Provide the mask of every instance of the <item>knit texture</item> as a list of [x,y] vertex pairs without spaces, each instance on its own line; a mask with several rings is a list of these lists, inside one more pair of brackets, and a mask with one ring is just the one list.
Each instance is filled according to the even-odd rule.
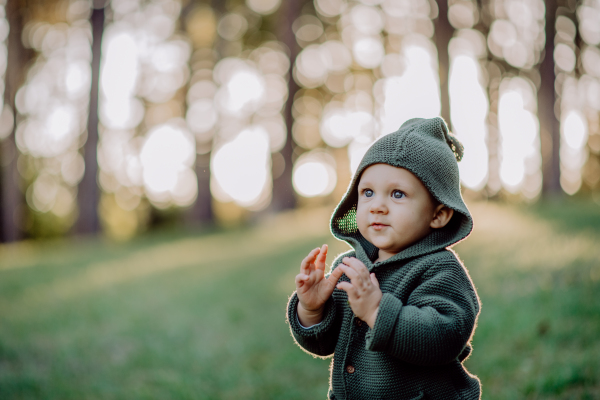
[[371,146],[363,158],[344,196],[332,215],[331,230],[334,236],[349,243],[357,251],[357,257],[363,262],[377,258],[378,249],[361,235],[356,224],[356,213],[358,198],[357,186],[363,171],[372,164],[383,163],[409,170],[420,179],[436,200],[455,210],[455,214],[450,222],[442,229],[438,229],[419,242],[397,254],[386,262],[392,262],[417,256],[452,245],[468,236],[472,230],[473,224],[471,216],[462,198],[457,160],[462,158],[463,148],[459,141],[449,133],[446,123],[442,118],[437,117],[430,119],[415,118],[404,123],[399,130],[381,138]]
[[[465,238],[472,229],[472,218],[461,197],[456,160],[462,158],[462,146],[449,132],[441,117],[428,120],[416,119],[408,121],[396,132],[380,139],[366,153],[345,195],[332,216],[331,229],[334,236],[349,243],[354,249],[338,256],[332,265],[332,271],[340,264],[343,257],[358,257],[378,279],[383,295],[373,329],[353,315],[346,292],[336,289],[325,305],[323,322],[306,330],[297,319],[298,296],[294,292],[288,303],[287,317],[293,337],[301,348],[313,355],[327,357],[332,356],[329,399],[480,399],[480,381],[466,371],[461,362],[471,353],[470,343],[479,310],[479,300],[467,271],[449,246]],[[357,185],[361,175],[368,165],[383,163],[407,169],[419,177],[437,200],[456,211],[450,223],[385,261],[375,263],[379,250],[361,235],[356,224]],[[339,281],[351,281],[345,274]]]

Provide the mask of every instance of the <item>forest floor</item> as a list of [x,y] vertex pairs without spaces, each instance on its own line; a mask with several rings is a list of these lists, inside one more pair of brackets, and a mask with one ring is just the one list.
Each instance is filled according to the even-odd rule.
[[[0,399],[326,399],[330,360],[312,358],[294,344],[285,321],[285,309],[302,258],[313,248],[325,242],[330,245],[329,262],[348,246],[332,238],[328,229],[329,208],[281,214],[245,228],[199,232],[162,232],[147,234],[125,244],[96,239],[28,242],[0,246]],[[473,234],[455,248],[468,269],[481,299],[482,309],[473,343],[474,351],[464,365],[482,380],[483,399],[600,399],[600,206],[574,199],[563,203],[512,206],[490,202],[470,203],[476,224]]]

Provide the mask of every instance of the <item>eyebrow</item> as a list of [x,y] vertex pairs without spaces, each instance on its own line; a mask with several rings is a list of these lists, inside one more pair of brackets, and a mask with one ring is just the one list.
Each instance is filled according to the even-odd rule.
[[[359,182],[357,187],[364,186],[374,186],[374,182],[368,181],[370,180],[366,180],[364,181],[362,180]],[[406,186],[406,185],[396,181],[391,181],[393,182],[384,182],[385,185],[390,186],[396,186],[400,187],[402,186]]]

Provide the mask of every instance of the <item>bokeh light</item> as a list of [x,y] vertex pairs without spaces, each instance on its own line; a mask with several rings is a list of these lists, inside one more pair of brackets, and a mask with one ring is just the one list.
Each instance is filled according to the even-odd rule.
[[453,131],[461,141],[465,149],[464,157],[459,164],[461,180],[466,187],[475,190],[481,189],[486,183],[488,171],[488,154],[486,142],[486,136],[487,130],[486,121],[489,103],[485,89],[481,86],[479,79],[481,72],[477,59],[469,55],[459,55],[453,58],[450,70],[449,90],[451,106],[451,116]]
[[317,117],[309,115],[302,115],[295,119],[292,132],[295,143],[306,149],[312,149],[318,146],[321,142],[321,137],[319,133],[319,120]]
[[221,146],[214,151],[211,161],[211,169],[213,177],[211,181],[211,189],[215,197],[222,202],[234,201],[245,208],[255,205],[267,191],[270,192],[270,164],[269,137],[267,131],[258,127],[243,130],[231,141]]
[[[120,218],[138,222],[124,224],[135,231],[148,215],[148,205],[161,208],[190,206],[198,197],[198,172],[211,160],[211,195],[222,206],[259,211],[270,203],[273,175],[280,176],[286,163],[293,162],[293,185],[299,196],[316,197],[340,192],[370,145],[380,136],[397,130],[408,118],[438,116],[441,110],[438,57],[433,38],[437,7],[429,0],[315,0],[298,11],[291,28],[300,51],[290,71],[290,48],[274,39],[276,16],[267,17],[287,5],[278,0],[250,0],[217,8],[204,4],[185,4],[175,0],[115,0],[110,3],[103,37],[99,105],[98,178],[103,194],[101,207],[105,224],[117,230]],[[545,6],[542,0],[492,0],[484,4],[471,0],[450,1],[447,17],[454,30],[449,47],[449,89],[452,130],[465,145],[465,156],[459,165],[463,186],[478,191],[500,179],[506,191],[532,200],[539,195],[541,184],[540,134],[536,100],[541,80],[538,68],[545,40],[554,40],[557,103],[554,111],[560,119],[562,188],[571,195],[587,185],[592,189],[600,134],[597,127],[600,108],[600,4],[590,0],[579,2],[575,13],[558,12],[555,38],[544,38]],[[85,139],[91,71],[89,1],[69,1],[64,21],[29,21],[25,27],[22,42],[37,53],[15,102],[21,116],[16,135],[28,203],[33,211],[68,218],[76,216],[76,188],[86,167],[80,150]],[[292,157],[286,160],[287,125],[283,115],[290,77],[301,87],[293,96]],[[8,24],[0,17],[0,78],[5,78]],[[0,104],[0,139],[11,133],[12,110]]]
[[472,27],[476,23],[478,19],[477,4],[472,1],[464,1],[456,2],[450,5],[448,9],[448,19],[452,26],[457,29],[467,29]]
[[194,172],[192,168],[195,158],[195,145],[192,135],[183,128],[183,123],[178,121],[154,127],[147,133],[140,152],[140,161],[142,169],[143,185],[150,200],[160,205],[172,203],[179,206],[185,206],[191,204],[195,199],[197,192],[197,185]]
[[[68,230],[75,219],[77,186],[83,175],[84,163],[79,151],[81,134],[85,131],[88,113],[89,90],[91,82],[91,56],[90,45],[91,31],[87,20],[87,12],[71,14],[69,22],[59,22],[52,24],[41,22],[28,22],[24,28],[23,37],[24,45],[36,51],[37,56],[26,76],[26,81],[16,94],[15,104],[22,117],[17,126],[15,139],[21,155],[19,161],[23,165],[27,164],[28,168],[20,168],[26,183],[25,196],[28,205],[35,213],[33,219],[50,218],[48,212],[63,221],[49,228],[55,233]],[[0,37],[6,33],[0,25]]]
[[331,193],[335,187],[337,182],[336,166],[334,158],[330,155],[320,150],[314,150],[299,157],[294,166],[293,175],[293,187],[301,196],[308,197],[325,196]]
[[598,2],[590,1],[583,1],[577,10],[577,15],[579,22],[579,33],[584,41],[589,45],[594,46],[600,44],[600,24],[597,22],[600,21],[600,6]]
[[[294,185],[299,194],[306,197],[321,195],[327,163],[305,160],[324,151],[321,146],[336,148],[346,147],[350,172],[354,172],[368,147],[380,136],[397,130],[402,123],[413,117],[430,118],[439,115],[441,109],[436,48],[431,39],[433,35],[432,18],[435,12],[425,0],[409,2],[369,0],[357,2],[315,0],[314,5],[321,22],[316,24],[314,17],[307,14],[298,19],[294,28],[298,43],[304,48],[297,57],[294,69],[294,77],[300,86],[309,90],[295,98],[293,109],[295,121],[292,133],[297,144],[310,151],[297,160],[294,171]],[[315,37],[301,37],[300,27],[310,25]],[[343,171],[341,179],[349,179]],[[317,27],[323,25],[324,35]],[[320,136],[314,132],[318,125]],[[305,166],[300,167],[300,159]]]
[[497,57],[505,60],[511,65],[517,68],[530,69],[539,62],[544,43],[545,3],[541,0],[493,0],[489,6],[494,15],[495,19],[490,28],[488,39],[488,46],[491,52]]
[[186,113],[187,124],[194,133],[200,134],[198,136],[202,137],[202,134],[209,131],[214,127],[218,120],[218,113],[211,98],[202,98],[196,100],[191,103]]
[[322,54],[321,47],[318,45],[310,45],[303,50],[298,56],[295,64],[296,80],[305,87],[317,87],[324,83],[327,76],[327,67],[326,62]]
[[[211,156],[211,192],[215,199],[223,203],[232,202],[255,212],[268,206],[271,200],[272,181],[271,170],[271,153],[275,153],[282,149],[287,140],[287,128],[281,112],[289,91],[284,77],[289,70],[289,59],[281,45],[276,42],[266,42],[243,57],[229,57],[221,60],[215,65],[212,75],[215,84],[214,88],[206,82],[202,83],[204,96],[200,95],[201,90],[195,90],[193,105],[199,103],[197,116],[195,111],[188,111],[187,118],[188,124],[199,140],[201,136],[207,140],[213,140],[213,152]],[[202,115],[212,117],[208,122]],[[195,83],[193,88],[200,83]]]
[[522,78],[505,78],[500,85],[500,96],[498,108],[498,114],[500,138],[500,177],[503,185],[509,192],[514,193],[520,192],[528,198],[535,198],[541,189],[541,174],[540,170],[541,162],[539,135],[539,123],[535,115],[537,111],[537,102],[533,85]]
[[302,15],[293,22],[292,29],[300,46],[304,47],[308,44],[315,41],[321,37],[324,31],[322,22],[316,17],[311,15]]
[[367,151],[374,141],[371,136],[367,135],[360,135],[355,137],[352,141],[348,146],[348,155],[350,162],[350,172],[354,174]]
[[343,12],[346,8],[347,4],[347,0],[315,0],[314,4],[316,9],[318,13],[326,17],[333,17],[337,16]]
[[[560,96],[560,183],[563,190],[571,195],[580,190],[585,180],[592,189],[597,185],[600,175],[594,166],[598,164],[598,149],[594,150],[593,142],[594,120],[597,120],[600,103],[600,51],[597,46],[598,18],[600,14],[600,4],[584,1],[579,6],[577,11],[578,25],[567,15],[559,15],[556,20],[556,45],[554,55],[554,60],[558,69],[556,89]],[[583,43],[576,38],[579,33]],[[589,150],[587,146],[588,138],[590,143]]]
[[265,93],[265,85],[264,78],[256,68],[247,61],[237,58],[228,58],[221,61],[216,65],[214,73],[216,82],[221,84],[216,96],[216,100],[222,113],[233,115],[242,113],[248,115],[256,111],[260,106]]
[[[99,175],[98,179],[103,192],[100,203],[100,215],[104,228],[110,236],[121,239],[129,238],[147,222],[149,210],[148,203],[158,208],[190,206],[196,198],[198,188],[194,165],[196,153],[195,130],[185,123],[183,101],[176,93],[187,84],[189,77],[188,61],[191,55],[191,44],[175,32],[181,8],[179,2],[170,0],[143,2],[111,1],[113,21],[105,26],[103,37],[100,82],[99,111],[100,124],[98,150]],[[204,28],[210,24],[212,13],[191,12],[189,18],[206,22],[203,28],[193,32],[191,39],[204,40]]]
[[373,132],[374,120],[373,116],[369,113],[362,111],[352,111],[340,108],[334,106],[325,111],[321,124],[320,129],[323,140],[331,147],[342,147],[348,144],[355,138],[361,135],[369,135]]
[[379,37],[367,37],[359,39],[355,42],[352,48],[354,57],[357,63],[364,68],[374,68],[380,65],[383,59],[385,52],[382,41]]
[[561,147],[560,151],[561,165],[561,186],[565,192],[572,195],[578,191],[582,184],[581,173],[582,168],[587,160],[587,152],[586,145],[588,137],[588,132],[587,121],[583,114],[575,109],[568,112],[565,112],[561,121]]
[[587,128],[584,115],[577,111],[570,111],[565,117],[562,122],[563,132],[562,132],[566,145],[574,149],[579,149],[584,147],[587,141]]
[[592,76],[600,79],[600,48],[590,46],[586,46],[582,53],[581,60],[585,71]]
[[280,5],[281,0],[246,0],[246,3],[249,8],[255,12],[260,14],[267,15],[271,14],[277,10]]
[[556,45],[554,52],[554,59],[557,66],[564,71],[569,72],[573,71],[576,63],[576,57],[573,49],[569,46],[563,43],[560,43]]
[[[5,114],[4,102],[5,82],[5,74],[8,63],[8,54],[7,41],[10,28],[7,18],[4,4],[0,4],[0,140],[6,137],[12,129],[12,123],[5,125],[8,121],[7,114]],[[10,113],[9,106],[5,109]],[[10,128],[6,127],[10,124]]]
[[217,31],[221,37],[225,39],[230,41],[234,41],[240,39],[246,32],[248,27],[248,23],[245,17],[238,13],[229,13],[224,16],[220,20],[217,27]]
[[382,106],[381,115],[381,133],[384,134],[396,131],[402,124],[409,119],[417,117],[424,118],[430,118],[440,115],[439,78],[437,71],[437,59],[433,45],[427,38],[417,36],[412,39],[404,50],[402,55],[406,63],[406,69],[402,75],[383,79],[379,81],[374,89],[376,98]]

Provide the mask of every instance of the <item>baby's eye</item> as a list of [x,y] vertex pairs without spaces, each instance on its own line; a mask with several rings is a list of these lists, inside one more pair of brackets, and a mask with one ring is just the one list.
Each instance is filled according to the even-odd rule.
[[364,195],[367,197],[372,197],[373,195],[373,191],[369,189],[367,189],[364,191]]
[[400,199],[404,197],[405,195],[402,191],[398,190],[394,190],[392,193],[392,197],[396,199]]

